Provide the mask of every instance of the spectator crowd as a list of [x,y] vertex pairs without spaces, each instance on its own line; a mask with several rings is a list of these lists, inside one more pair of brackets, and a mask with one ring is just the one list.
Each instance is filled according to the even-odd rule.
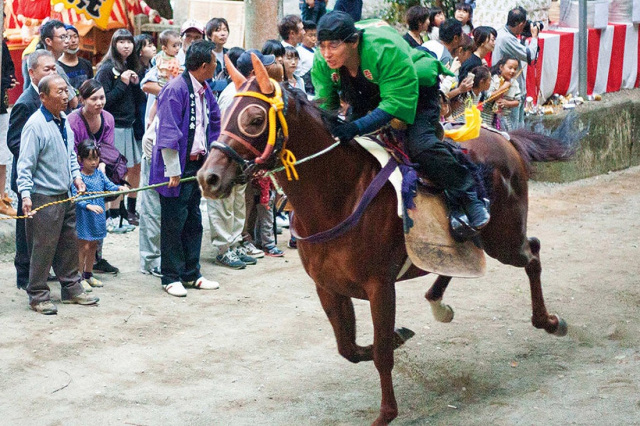
[[[7,215],[30,214],[30,220],[17,220],[15,262],[17,286],[27,292],[31,309],[44,314],[56,314],[57,308],[51,301],[48,280],[60,281],[62,303],[89,305],[99,302],[93,290],[104,285],[94,274],[116,274],[120,271],[105,258],[103,240],[139,228],[140,273],[160,278],[163,290],[174,296],[186,296],[188,289],[215,290],[220,284],[200,273],[203,220],[208,220],[214,262],[228,268],[243,269],[265,257],[281,257],[286,254],[275,242],[280,227],[288,226],[288,217],[275,208],[278,195],[270,179],[263,178],[235,186],[230,196],[222,200],[206,200],[206,218],[201,216],[201,195],[196,181],[180,182],[182,178],[194,176],[207,156],[209,143],[219,136],[222,119],[237,93],[228,72],[225,57],[247,78],[253,75],[252,53],[256,55],[273,78],[287,88],[303,92],[311,100],[317,95],[311,71],[322,56],[318,50],[318,22],[327,14],[325,0],[300,0],[300,15],[287,15],[278,23],[278,39],[268,40],[260,50],[226,46],[230,29],[225,18],[211,18],[206,24],[190,19],[177,30],[164,30],[155,38],[147,34],[135,36],[123,28],[114,32],[108,50],[96,67],[79,55],[80,37],[77,28],[52,19],[40,26],[40,41],[36,49],[27,53],[21,65],[25,82],[22,94],[9,112],[6,91],[16,85],[14,65],[4,42],[2,60],[2,101],[0,113],[0,213]],[[453,17],[447,18],[441,9],[415,6],[407,10],[405,42],[439,60],[450,72],[437,83],[445,106],[440,121],[458,120],[469,104],[483,104],[482,116],[484,124],[508,131],[522,126],[526,67],[537,54],[537,28],[532,28],[532,36],[525,44],[520,37],[527,23],[524,8],[511,10],[505,28],[474,26],[472,5],[459,3]],[[120,191],[165,182],[158,189],[84,200],[81,193],[78,202],[54,204],[32,214],[34,209],[86,191]],[[357,22],[361,17],[362,1],[338,1],[334,9],[345,11]],[[291,237],[286,246],[295,250],[297,241]]]

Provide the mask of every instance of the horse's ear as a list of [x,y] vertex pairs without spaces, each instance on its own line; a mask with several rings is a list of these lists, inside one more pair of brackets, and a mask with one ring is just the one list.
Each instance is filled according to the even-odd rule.
[[233,64],[229,58],[227,54],[224,55],[224,60],[226,68],[237,90],[239,90],[242,84],[244,84],[247,80],[245,76],[241,74]]
[[269,77],[268,73],[266,69],[258,57],[253,53],[251,53],[252,62],[254,70],[260,89],[263,94],[268,94],[273,93],[274,89],[273,85]]

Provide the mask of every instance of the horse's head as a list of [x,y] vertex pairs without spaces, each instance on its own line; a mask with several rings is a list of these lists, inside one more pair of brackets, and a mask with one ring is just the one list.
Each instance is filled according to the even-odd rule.
[[260,169],[273,162],[277,153],[281,149],[288,132],[283,110],[285,106],[281,86],[274,80],[270,79],[267,70],[255,54],[251,55],[255,76],[247,80],[225,56],[225,62],[227,69],[238,92],[233,102],[224,113],[219,140],[211,143],[208,157],[197,176],[203,195],[208,198],[225,198],[235,184],[246,182],[250,178]]

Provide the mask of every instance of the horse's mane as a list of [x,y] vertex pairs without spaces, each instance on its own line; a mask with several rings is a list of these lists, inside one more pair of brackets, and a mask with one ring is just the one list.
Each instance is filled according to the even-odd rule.
[[293,98],[295,102],[296,112],[299,112],[304,109],[308,110],[312,116],[316,117],[324,123],[324,127],[327,128],[343,120],[339,116],[339,111],[335,110],[336,111],[326,110],[319,107],[325,101],[322,99],[309,100],[305,92],[285,84],[287,95]]

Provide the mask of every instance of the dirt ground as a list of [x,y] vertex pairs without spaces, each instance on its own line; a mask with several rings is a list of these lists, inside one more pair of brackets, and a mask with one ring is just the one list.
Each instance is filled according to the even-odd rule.
[[[209,248],[204,244],[202,264],[204,274],[222,282],[219,291],[192,291],[183,300],[163,293],[158,280],[138,273],[137,233],[109,236],[104,246],[107,258],[122,269],[118,277],[104,277],[105,287],[94,291],[102,298],[98,307],[59,305],[58,316],[42,316],[28,310],[26,294],[14,288],[15,274],[9,255],[0,264],[0,422],[4,425],[81,425],[367,425],[376,417],[379,409],[379,379],[373,363],[351,364],[338,355],[332,331],[295,251],[285,248],[287,230],[278,243],[287,253],[283,259],[266,258],[240,272],[213,265]],[[397,324],[415,330],[416,336],[396,352],[395,385],[400,414],[394,425],[446,424],[475,425],[551,424],[608,425],[640,424],[640,307],[639,262],[640,167],[569,184],[531,184],[529,234],[542,240],[543,280],[548,309],[568,321],[569,335],[560,339],[531,327],[528,282],[524,271],[489,261],[487,276],[477,280],[454,279],[444,299],[456,309],[452,324],[436,323],[423,296],[434,277],[428,277],[399,284]],[[367,344],[373,339],[367,302],[356,301],[360,344]],[[52,285],[54,298],[59,300],[59,285]]]

